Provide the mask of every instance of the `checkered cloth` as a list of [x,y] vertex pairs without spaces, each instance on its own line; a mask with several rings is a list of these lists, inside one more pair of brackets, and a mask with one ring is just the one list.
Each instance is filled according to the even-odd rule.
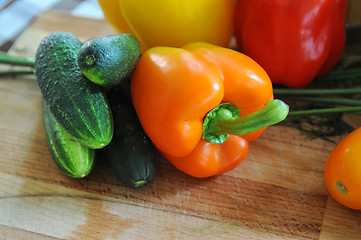
[[97,0],[0,0],[0,50],[5,51],[9,48],[19,35],[31,22],[37,15],[46,10],[52,9],[66,11],[74,15],[84,17],[101,19],[104,17]]

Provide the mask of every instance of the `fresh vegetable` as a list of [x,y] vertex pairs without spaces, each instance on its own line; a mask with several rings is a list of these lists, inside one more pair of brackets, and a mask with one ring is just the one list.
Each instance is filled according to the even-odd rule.
[[135,36],[140,42],[143,52],[149,48],[156,46],[168,46],[179,47],[190,42],[199,41],[203,41],[226,47],[229,45],[233,29],[234,0],[184,0],[180,1],[168,0],[158,0],[154,1],[144,0],[121,0],[117,1],[109,0],[98,0],[101,7],[107,20],[115,29],[118,33],[129,33]]
[[[232,169],[239,165],[248,153],[248,142],[255,139],[264,131],[266,126],[277,123],[286,117],[288,112],[288,106],[277,100],[273,100],[272,84],[266,72],[255,62],[245,55],[233,50],[205,43],[191,43],[182,48],[162,47],[151,48],[142,55],[133,73],[131,84],[131,92],[134,105],[143,128],[152,141],[162,154],[174,165],[183,172],[196,177],[207,177],[223,173]],[[209,112],[204,122],[202,121]]]
[[[288,117],[299,116],[314,115],[334,113],[359,112],[361,111],[361,100],[352,97],[352,95],[361,93],[361,88],[355,87],[353,88],[324,88],[318,89],[314,88],[298,89],[274,88],[274,94],[281,99],[285,99],[296,100],[300,102],[326,103],[335,105],[338,107],[316,108],[304,110],[290,110]],[[345,95],[351,95],[351,97],[340,97]],[[324,97],[321,95],[327,95]]]
[[130,76],[140,55],[140,46],[138,41],[133,35],[124,33],[125,34],[119,34],[101,37],[92,39],[83,44],[78,53],[77,59],[80,69],[88,79],[101,86],[110,87],[118,84],[124,81]]
[[357,128],[343,139],[337,145],[331,153],[327,161],[325,168],[325,181],[329,192],[334,199],[345,206],[354,209],[361,210],[361,156],[360,152],[361,148],[361,128]]
[[75,139],[86,146],[95,149],[104,147],[111,141],[113,133],[113,121],[111,111],[107,101],[106,97],[101,88],[87,79],[80,70],[77,61],[77,54],[82,44],[74,35],[66,32],[53,32],[46,36],[41,42],[36,53],[35,66],[35,72],[40,89],[43,96],[52,113],[62,127]]
[[239,50],[249,56],[262,66],[269,75],[273,83],[287,86],[293,88],[301,88],[307,86],[316,76],[320,76],[327,73],[332,69],[342,56],[345,43],[345,26],[347,7],[347,0],[295,0],[291,1],[277,0],[270,1],[266,0],[238,0],[236,6],[234,22],[235,26],[234,30],[237,44]]
[[102,149],[107,160],[108,160],[113,171],[121,182],[128,186],[135,187],[141,187],[149,183],[155,175],[156,168],[155,147],[143,130],[139,122],[138,118],[131,100],[129,87],[119,86],[118,87],[110,88],[107,93],[112,110],[114,114],[114,135],[112,140],[109,145]]
[[0,63],[12,65],[19,66],[34,67],[34,59],[30,58],[26,58],[10,55],[8,53],[1,51],[0,52]]
[[93,168],[95,161],[94,163],[95,150],[84,146],[72,138],[61,126],[55,118],[46,104],[44,100],[42,100],[42,108],[43,124],[46,138],[49,150],[52,157],[55,163],[62,172],[66,175],[75,178],[82,178],[86,176],[90,173]]
[[0,51],[0,64],[5,64],[11,66],[31,67],[28,69],[24,68],[20,69],[14,69],[10,68],[5,70],[0,70],[0,77],[6,76],[10,76],[34,74],[34,68],[33,70],[34,64],[34,59],[30,58],[25,58],[17,56],[14,56],[6,52],[2,51]]

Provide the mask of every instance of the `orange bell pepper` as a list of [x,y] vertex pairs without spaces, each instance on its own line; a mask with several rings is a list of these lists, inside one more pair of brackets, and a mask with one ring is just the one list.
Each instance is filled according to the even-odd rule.
[[276,123],[284,119],[288,113],[288,106],[279,100],[273,100],[273,91],[271,82],[265,71],[253,60],[240,52],[206,43],[190,43],[181,48],[165,47],[155,47],[148,50],[142,55],[133,73],[131,84],[132,99],[140,121],[145,131],[159,151],[176,167],[187,174],[197,177],[207,177],[224,173],[238,166],[246,156],[248,151],[248,142],[254,140],[264,131],[265,127]]

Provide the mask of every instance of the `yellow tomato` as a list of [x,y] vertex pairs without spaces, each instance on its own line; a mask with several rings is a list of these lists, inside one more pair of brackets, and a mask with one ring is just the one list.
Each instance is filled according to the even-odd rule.
[[354,209],[361,210],[361,126],[345,137],[333,150],[329,157],[325,167],[325,179],[328,190],[334,199],[340,203],[350,208]]
[[233,30],[233,16],[235,4],[234,0],[156,0],[152,1],[146,0],[120,0],[116,1],[112,0],[98,0],[101,7],[107,20],[114,28],[119,33],[125,32],[133,34],[137,38],[141,44],[143,53],[147,49],[156,46],[165,46],[180,47],[188,43],[199,41],[206,42],[225,47],[229,46]]

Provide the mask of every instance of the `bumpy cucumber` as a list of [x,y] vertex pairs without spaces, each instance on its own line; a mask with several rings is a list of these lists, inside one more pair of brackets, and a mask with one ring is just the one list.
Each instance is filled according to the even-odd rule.
[[82,43],[72,34],[65,32],[53,32],[46,36],[41,42],[36,53],[35,66],[36,77],[43,96],[52,113],[62,127],[75,139],[90,148],[96,149],[104,147],[111,141],[113,133],[113,121],[111,111],[105,95],[102,91],[101,87],[88,80],[80,70],[77,61],[77,55]]
[[88,79],[102,86],[110,87],[118,84],[126,80],[133,71],[136,63],[138,61],[141,51],[140,45],[137,39],[133,35],[125,33],[112,35],[92,39],[85,42],[78,52],[78,63],[81,70]]
[[130,90],[128,88],[124,89],[119,87],[110,89],[109,88],[108,97],[114,117],[114,136],[110,144],[103,149],[102,150],[112,169],[120,181],[126,185],[133,187],[140,187],[145,185],[151,181],[154,178],[156,170],[156,161],[155,148],[153,144],[144,132],[140,124],[129,94]]
[[62,172],[66,175],[75,178],[82,178],[88,175],[91,171],[94,165],[95,150],[90,148],[86,147],[72,138],[61,126],[57,121],[49,109],[44,100],[42,102],[42,108],[43,124],[46,138],[49,150],[53,159],[55,163]]

